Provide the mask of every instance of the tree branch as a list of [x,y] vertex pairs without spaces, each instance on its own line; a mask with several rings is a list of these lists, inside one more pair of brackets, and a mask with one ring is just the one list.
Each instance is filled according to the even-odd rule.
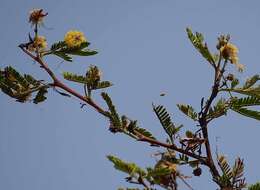
[[205,157],[202,157],[198,155],[183,149],[179,148],[175,145],[173,144],[169,144],[161,142],[145,136],[141,134],[136,131],[134,131],[139,138],[138,141],[146,142],[151,144],[152,145],[158,145],[158,146],[173,150],[174,150],[180,153],[184,154],[193,158],[196,159],[202,163],[202,164],[207,165],[207,163]]
[[24,52],[28,55],[34,60],[39,63],[42,68],[46,71],[53,80],[53,86],[58,87],[66,91],[76,97],[85,102],[89,105],[93,107],[96,111],[100,113],[104,116],[108,118],[110,118],[109,114],[102,108],[98,105],[90,98],[89,97],[85,97],[80,94],[69,87],[67,86],[58,79],[48,66],[39,56],[35,56],[23,47],[21,46],[19,46],[22,50]]
[[220,56],[217,66],[215,70],[214,84],[212,88],[211,94],[208,100],[204,110],[202,110],[202,113],[200,118],[199,119],[199,123],[201,127],[202,133],[205,140],[205,145],[207,157],[207,165],[208,165],[213,176],[219,176],[219,173],[214,163],[212,156],[210,144],[208,137],[208,133],[207,124],[208,126],[207,116],[209,109],[213,101],[216,97],[219,91],[219,87],[221,79],[225,70],[226,65],[227,61],[225,61],[223,66],[220,70],[221,57],[221,53]]

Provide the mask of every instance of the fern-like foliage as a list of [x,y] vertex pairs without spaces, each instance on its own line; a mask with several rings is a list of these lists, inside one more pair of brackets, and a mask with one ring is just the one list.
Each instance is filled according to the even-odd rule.
[[252,96],[259,98],[260,98],[260,85],[256,83],[260,80],[260,76],[257,74],[256,74],[246,80],[246,81],[242,87],[234,88],[236,87],[238,83],[232,86],[233,81],[232,80],[231,87],[232,88],[221,89],[221,91],[224,91],[233,92],[245,95]]
[[107,93],[103,92],[101,94],[102,97],[105,101],[109,109],[110,122],[111,122],[110,130],[113,132],[116,132],[121,131],[122,125],[120,117],[116,110],[116,109],[112,101],[112,100]]
[[57,51],[53,52],[52,54],[57,56],[61,58],[66,61],[71,62],[72,62],[72,57],[67,54],[63,52]]
[[179,131],[181,127],[176,127],[172,121],[170,116],[166,109],[161,105],[155,106],[154,104],[153,106],[153,110],[155,113],[160,122],[161,125],[169,137],[172,143],[173,143],[174,139],[174,135]]
[[46,95],[48,91],[47,92],[47,88],[43,87],[44,88],[40,88],[35,97],[33,100],[33,103],[37,104],[46,100],[47,99]]
[[144,135],[142,136],[148,137],[155,140],[157,139],[152,135],[152,133],[145,129],[140,127],[137,125],[137,121],[135,119],[134,121],[130,121],[129,125],[127,127],[127,131],[131,134],[138,136],[140,135],[138,134]]
[[102,89],[110,87],[113,85],[110,81],[100,81],[102,82],[98,82],[96,86],[94,87],[95,91],[97,89]]
[[77,75],[69,72],[64,72],[63,75],[64,79],[75,82],[85,84],[87,83],[87,78],[81,75]]
[[192,106],[183,104],[177,104],[177,106],[179,109],[181,111],[186,115],[195,121],[199,120],[198,119],[198,115],[197,113]]
[[116,169],[123,172],[128,174],[132,177],[136,177],[138,178],[140,176],[144,176],[146,175],[146,171],[145,171],[134,163],[130,163],[122,160],[119,158],[112,155],[108,155],[107,157],[109,160],[110,161],[114,164],[115,169]]
[[[36,104],[44,101],[46,98],[45,94],[46,94],[49,87],[48,85],[43,85],[40,81],[35,79],[30,75],[22,75],[17,71],[13,68],[9,66],[4,69],[5,70],[0,70],[0,88],[2,92],[19,102],[25,102],[31,100]],[[36,96],[33,98],[31,98],[32,94],[33,94],[36,93]]]
[[204,43],[204,38],[202,34],[197,32],[194,35],[191,29],[189,28],[186,29],[186,30],[188,37],[193,45],[201,54],[209,63],[214,64],[215,62],[213,55],[211,54],[208,48],[206,43]]
[[51,51],[56,51],[62,48],[65,48],[66,47],[66,43],[63,41],[59,41],[59,42],[52,44],[51,49],[50,47]]
[[253,118],[257,120],[260,120],[260,112],[255,110],[251,110],[245,107],[253,106],[257,106],[260,105],[260,98],[259,98],[255,96],[246,96],[248,97],[238,98],[233,98],[231,99],[230,108],[234,111],[240,114],[248,117]]
[[248,190],[260,190],[260,184],[258,181],[258,183],[251,185],[248,187]]
[[66,61],[72,62],[72,57],[69,55],[85,56],[89,56],[97,54],[97,51],[92,50],[88,49],[85,49],[91,44],[88,42],[83,42],[80,46],[71,48],[67,46],[65,42],[63,41],[58,41],[60,42],[54,43],[51,47],[51,49],[47,52],[42,55],[48,55],[52,54],[57,56],[65,60]]
[[231,109],[236,112],[247,117],[254,118],[252,119],[260,120],[260,113],[259,111],[251,110],[250,110],[246,108],[240,107],[232,107]]
[[[243,160],[242,160],[239,158],[238,157],[235,161],[235,163],[232,170],[232,181],[231,181],[233,186],[237,189],[244,187],[245,187],[245,182],[243,181],[245,181],[243,177],[244,173],[243,174],[244,170],[244,165]],[[244,185],[242,185],[243,183]]]
[[233,177],[232,170],[227,161],[225,157],[223,156],[218,156],[218,164],[222,172],[222,177],[221,175],[218,179],[214,179],[217,183],[222,185],[224,187],[232,187],[231,181]]
[[223,91],[226,91],[233,92],[241,94],[250,96],[254,96],[258,98],[260,98],[260,84],[259,86],[247,88],[248,89],[241,88],[227,89],[223,89]]
[[246,96],[248,97],[238,98],[233,98],[231,101],[231,106],[234,107],[240,107],[251,106],[255,106],[260,105],[260,98],[252,96]]
[[94,90],[100,89],[107,88],[113,85],[110,81],[101,81],[101,73],[97,66],[93,66],[91,65],[86,73],[86,75],[85,76],[74,74],[75,73],[65,72],[63,73],[63,77],[67,80],[79,83],[86,85],[88,92],[88,96],[91,96],[91,91]]
[[233,167],[231,168],[226,159],[224,156],[218,156],[218,164],[222,172],[222,176],[213,179],[221,186],[227,188],[240,190],[246,187],[245,179],[243,176],[244,169],[244,165],[243,160],[242,160],[239,158],[237,158]]

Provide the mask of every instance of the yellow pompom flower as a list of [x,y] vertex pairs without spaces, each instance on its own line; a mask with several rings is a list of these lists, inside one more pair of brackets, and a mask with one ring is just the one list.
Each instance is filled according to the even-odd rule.
[[82,43],[87,42],[87,41],[83,33],[79,31],[72,30],[72,31],[67,32],[64,38],[64,40],[67,46],[71,48],[80,46]]
[[43,36],[37,36],[34,40],[32,44],[30,44],[28,48],[29,50],[29,51],[33,52],[33,51],[35,52],[36,50],[41,51],[45,50],[47,47],[47,42],[45,37]]
[[226,59],[230,60],[231,63],[236,65],[239,71],[243,71],[244,67],[243,65],[239,63],[238,52],[238,48],[234,45],[230,43],[228,43],[226,44],[220,48],[221,53],[224,59]]

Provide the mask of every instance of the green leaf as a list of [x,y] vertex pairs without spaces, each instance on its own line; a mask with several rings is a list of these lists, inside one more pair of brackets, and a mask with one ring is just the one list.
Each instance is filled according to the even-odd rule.
[[254,118],[252,119],[260,120],[260,112],[258,111],[251,110],[241,107],[231,107],[232,110],[238,113],[247,117]]
[[100,89],[107,88],[113,85],[111,82],[107,81],[100,81],[100,73],[99,69],[95,66],[90,66],[89,70],[87,72],[86,76],[79,75],[68,72],[64,72],[63,75],[63,77],[67,80],[79,83],[86,84],[87,84],[89,90],[95,90]]
[[208,48],[206,43],[202,42],[204,41],[204,38],[202,34],[197,32],[196,32],[195,36],[193,33],[191,29],[189,28],[186,29],[186,30],[188,37],[193,45],[209,63],[214,64],[215,62],[213,55],[211,54]]
[[52,44],[51,49],[53,51],[55,51],[62,48],[66,47],[66,43],[63,41],[59,41],[59,42]]
[[231,106],[234,107],[240,107],[251,106],[255,106],[260,105],[260,98],[252,96],[246,96],[248,97],[238,98],[233,98],[231,102]]
[[143,128],[139,128],[141,127],[137,126],[137,122],[136,120],[134,121],[130,121],[130,122],[127,129],[129,132],[135,134],[135,132],[137,132],[141,134],[146,137],[148,137],[155,140],[157,139],[151,134],[153,133],[151,133],[147,130]]
[[232,172],[232,170],[227,161],[225,157],[223,156],[218,156],[218,164],[223,174],[224,175],[225,175],[230,179],[233,177]]
[[248,190],[260,190],[260,182],[257,183],[252,185],[251,184],[248,188]]
[[95,89],[101,89],[111,87],[113,84],[111,82],[107,81],[100,81],[102,82],[98,82],[97,87],[96,85]]
[[53,54],[65,60],[65,61],[72,62],[72,58],[66,54],[62,52],[54,52]]
[[141,134],[146,137],[156,140],[156,139],[151,132],[143,128],[137,126],[137,121],[131,121],[128,127],[128,129],[130,132],[133,131],[137,132]]
[[[9,66],[10,67],[6,67],[2,72],[0,69],[0,89],[6,94],[12,98],[16,99],[16,101],[23,103],[27,101],[32,95],[34,93],[38,92],[40,96],[40,94],[44,91],[39,92],[43,87],[46,88],[46,89],[50,87],[46,85],[47,86],[42,85],[40,81],[35,80],[31,75],[22,75],[17,71],[13,68]],[[39,96],[35,95],[37,96],[36,101],[38,100]]]
[[108,155],[107,158],[113,163],[115,168],[118,170],[128,174],[131,176],[137,176],[135,177],[142,176],[146,175],[146,172],[135,164],[136,163],[132,163],[126,162],[120,159],[119,158],[112,155]]
[[150,138],[155,139],[155,138],[150,132],[143,128],[137,127],[135,127],[134,130],[140,133],[145,136]]
[[246,95],[250,96],[254,96],[258,98],[260,98],[260,85],[256,87],[252,87],[245,89],[241,88],[229,89],[223,89],[220,91],[226,91],[233,92]]
[[41,102],[42,102],[48,98],[45,96],[47,92],[48,92],[46,88],[41,88],[38,92],[34,99],[33,98],[33,103],[37,104]]
[[63,75],[64,79],[75,82],[84,84],[88,84],[86,83],[88,82],[86,77],[79,75],[74,74],[69,72],[64,72]]
[[181,104],[177,104],[177,106],[179,109],[181,111],[186,115],[195,121],[197,121],[197,119],[198,115],[197,112],[195,112],[193,107],[189,105]]
[[147,168],[148,175],[149,175],[154,178],[155,178],[168,175],[171,173],[171,170],[165,167],[157,167],[153,168]]
[[153,107],[153,111],[154,111],[162,126],[165,131],[171,140],[172,142],[173,140],[174,136],[179,130],[180,129],[176,128],[174,124],[171,120],[171,118],[169,114],[165,108],[161,105],[158,106],[152,105]]
[[121,128],[122,124],[121,126],[121,122],[119,114],[118,114],[114,105],[111,99],[107,93],[103,92],[101,94],[102,97],[105,101],[109,109],[110,113],[110,119],[113,126],[113,127],[120,128]]
[[226,187],[233,187],[231,180],[232,180],[233,176],[232,170],[225,157],[223,156],[218,156],[217,158],[218,164],[222,172],[222,175],[218,177],[214,177],[213,180],[217,182],[219,184],[221,184],[221,186]]
[[29,84],[24,77],[21,76],[15,69],[10,66],[9,66],[5,68],[5,71],[6,75],[10,81],[15,82],[16,82],[22,85],[22,87],[26,88],[30,85]]
[[82,56],[91,56],[96,54],[99,52],[92,50],[83,50],[85,51],[79,50],[75,50],[67,52],[68,54]]
[[26,74],[25,73],[24,78],[29,84],[30,84],[34,86],[38,86],[40,84],[39,81],[38,81],[30,75]]
[[89,56],[97,54],[99,52],[92,50],[88,49],[84,49],[90,45],[90,43],[88,42],[83,42],[80,46],[74,47],[68,47],[64,41],[59,41],[61,42],[54,43],[51,47],[50,52],[46,52],[45,55],[47,55],[52,54],[57,56],[65,60],[66,61],[72,62],[72,58],[68,55],[86,56]]

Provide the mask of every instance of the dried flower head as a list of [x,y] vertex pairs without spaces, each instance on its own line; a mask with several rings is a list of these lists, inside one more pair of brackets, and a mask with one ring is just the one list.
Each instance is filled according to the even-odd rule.
[[87,41],[83,33],[82,32],[73,30],[74,31],[71,31],[67,32],[64,38],[64,40],[67,46],[71,48],[80,46],[82,43],[87,42]]
[[47,42],[45,37],[43,36],[37,36],[32,43],[32,45],[31,43],[28,47],[28,50],[32,52],[41,51],[47,48]]
[[32,9],[34,10],[30,11],[29,16],[29,22],[31,22],[33,24],[39,24],[43,22],[43,18],[46,16],[47,16],[48,13],[43,13],[43,9]]
[[230,43],[228,43],[226,44],[220,48],[221,53],[224,59],[228,60],[237,67],[239,71],[243,71],[244,70],[244,66],[243,65],[239,63],[238,52],[238,48],[234,45]]

